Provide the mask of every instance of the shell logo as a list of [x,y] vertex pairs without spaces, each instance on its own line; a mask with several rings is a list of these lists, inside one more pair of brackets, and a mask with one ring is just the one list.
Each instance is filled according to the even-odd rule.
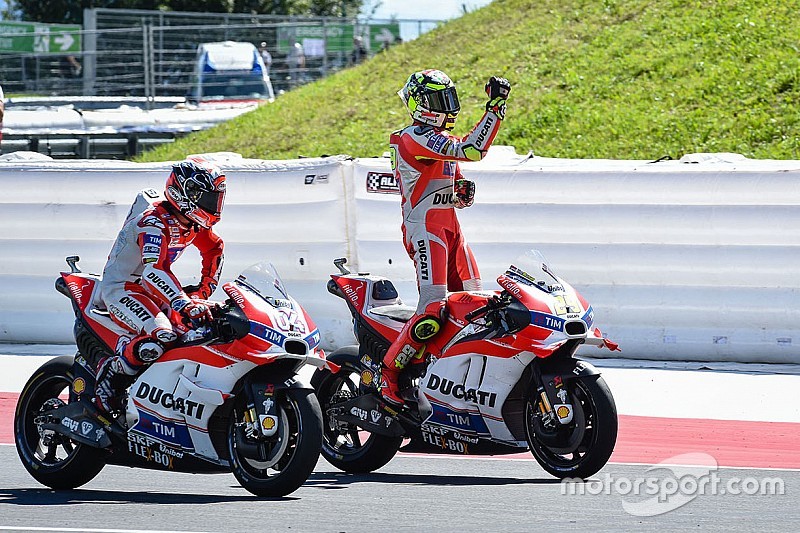
[[369,385],[372,383],[374,376],[372,372],[368,370],[365,370],[361,372],[361,380],[364,385]]
[[262,426],[264,430],[268,431],[272,430],[275,426],[275,420],[267,415],[262,421]]
[[558,407],[557,412],[558,417],[562,419],[567,418],[570,414],[570,409],[567,407],[562,405]]
[[86,389],[86,383],[84,379],[79,377],[74,380],[72,386],[73,391],[75,394],[79,394],[83,393]]

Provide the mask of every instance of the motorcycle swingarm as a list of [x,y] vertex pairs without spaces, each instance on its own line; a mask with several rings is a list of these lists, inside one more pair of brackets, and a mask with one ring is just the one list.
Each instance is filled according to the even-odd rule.
[[39,427],[44,430],[50,430],[91,447],[104,448],[110,447],[112,443],[107,430],[111,430],[112,421],[105,425],[99,420],[96,411],[82,402],[77,402],[68,404],[46,413],[38,415],[45,418]]
[[398,418],[403,417],[408,419],[403,421],[410,426],[416,425],[411,419],[400,412],[396,415],[388,413],[386,404],[373,395],[368,394],[337,404],[331,408],[331,417],[338,422],[343,422],[360,427],[365,430],[375,434],[394,437],[406,435],[406,431]]

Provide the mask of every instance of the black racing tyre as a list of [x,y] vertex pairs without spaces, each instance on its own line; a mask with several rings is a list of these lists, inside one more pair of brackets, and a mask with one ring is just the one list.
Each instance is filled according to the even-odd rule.
[[335,421],[331,415],[339,404],[373,390],[362,381],[362,372],[368,371],[360,364],[357,353],[338,351],[327,358],[341,367],[337,374],[324,369],[318,370],[313,381],[322,410],[323,428],[322,456],[333,466],[348,473],[368,473],[383,467],[395,456],[403,441],[403,437],[391,437],[370,433],[355,425]]
[[34,420],[42,411],[54,408],[64,403],[73,379],[72,368],[74,360],[73,356],[62,356],[50,360],[41,366],[28,381],[19,397],[14,422],[15,444],[20,458],[27,471],[40,483],[53,489],[72,489],[84,485],[95,477],[105,465],[106,452],[74,441],[55,432],[40,430]]
[[313,391],[306,389],[286,389],[276,394],[279,424],[277,434],[265,441],[243,437],[249,449],[260,448],[265,460],[253,458],[253,453],[239,447],[235,431],[245,431],[245,407],[242,402],[237,403],[232,412],[228,432],[228,449],[232,472],[242,486],[254,495],[261,497],[282,497],[295,491],[306,481],[316,465],[320,453],[322,426],[320,408]]
[[564,381],[574,412],[572,423],[565,425],[545,425],[539,413],[537,398],[532,398],[526,403],[525,414],[527,440],[531,451],[538,463],[549,473],[559,478],[587,478],[598,472],[608,461],[612,453],[616,442],[618,426],[617,411],[613,397],[605,381],[598,375],[594,375]]

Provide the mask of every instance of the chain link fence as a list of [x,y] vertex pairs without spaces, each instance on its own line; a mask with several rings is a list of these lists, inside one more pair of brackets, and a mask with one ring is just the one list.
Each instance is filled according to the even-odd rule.
[[[22,36],[14,27],[0,28],[0,80],[5,92],[53,96],[190,96],[197,80],[198,44],[225,41],[251,42],[258,47],[265,42],[262,54],[268,64],[268,73],[276,94],[328,75],[377,53],[385,48],[428,31],[441,22],[433,20],[368,20],[314,17],[286,17],[259,15],[204,13],[190,13],[111,9],[86,9],[83,29],[59,29],[57,34],[51,29],[46,33],[43,25],[34,31],[41,46],[28,50],[14,50],[5,45]],[[354,53],[356,41],[361,41],[364,50]],[[71,48],[63,47],[69,41]]]

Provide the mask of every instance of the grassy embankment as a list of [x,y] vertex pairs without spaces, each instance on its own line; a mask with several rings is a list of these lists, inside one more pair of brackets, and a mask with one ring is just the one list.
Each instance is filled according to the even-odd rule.
[[396,93],[413,70],[439,67],[456,81],[463,106],[455,134],[464,134],[480,116],[485,98],[482,89],[488,75],[505,75],[514,85],[508,107],[508,117],[496,142],[515,146],[518,152],[532,151],[542,157],[648,159],[697,152],[737,152],[753,158],[800,159],[800,38],[800,1],[766,2],[755,0],[684,1],[608,0],[496,0],[487,7],[446,24],[416,40],[394,48],[361,65],[278,97],[277,101],[237,119],[144,154],[140,159],[150,161],[181,159],[187,153],[234,151],[248,157],[279,159],[342,153],[358,156],[376,156],[386,151],[389,132],[407,123],[407,115]]

